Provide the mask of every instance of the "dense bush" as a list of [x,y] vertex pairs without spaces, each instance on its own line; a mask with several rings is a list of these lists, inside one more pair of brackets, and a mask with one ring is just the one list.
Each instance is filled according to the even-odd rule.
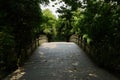
[[106,66],[110,68],[114,68],[115,69],[120,68],[119,65],[120,65],[119,61],[120,63],[120,49],[119,51],[120,44],[119,46],[120,42],[120,38],[119,34],[120,34],[119,24],[120,18],[119,20],[120,15],[119,14],[120,10],[119,6],[120,7],[116,2],[107,2],[107,3],[103,1],[99,2],[101,1],[96,2],[98,1],[88,1],[87,6],[87,7],[84,13],[83,13],[85,18],[83,18],[83,22],[81,26],[84,27],[83,30],[84,34],[86,34],[88,35],[87,40],[89,37],[92,41],[91,40],[92,45],[91,43],[91,49],[93,53],[91,53],[94,58],[98,63],[99,65]]
[[[68,0],[63,0],[69,7],[69,14],[67,14],[68,18],[70,18],[65,20],[71,20],[72,26],[71,26],[73,33],[77,34],[82,40],[85,40],[82,42],[87,42],[87,44],[89,47],[89,54],[99,65],[108,67],[109,68],[118,70],[119,69],[120,71],[120,48],[120,26],[119,28],[120,22],[120,4],[119,6],[120,1],[116,0],[85,0],[82,2],[77,1],[79,0],[72,1],[74,0],[66,1]],[[62,12],[65,11],[62,15],[63,18],[62,19],[66,18],[64,15],[66,12],[64,7],[63,10],[61,6],[62,11],[61,9]],[[65,31],[68,30],[70,31],[71,29],[70,28],[66,28]],[[72,13],[71,17],[70,14],[70,13]],[[76,6],[73,5],[76,4]],[[63,28],[66,26],[62,25],[64,26]],[[69,31],[68,33],[70,33]],[[66,8],[67,10],[67,7]]]
[[23,61],[27,58],[29,54],[27,52],[30,47],[32,47],[33,42],[38,38],[41,32],[40,27],[40,26],[42,23],[42,12],[40,7],[40,3],[47,3],[50,1],[46,0],[12,0],[7,1],[5,0],[0,0],[0,75],[3,74],[2,71],[7,72],[11,71],[11,70],[16,68],[20,66]]

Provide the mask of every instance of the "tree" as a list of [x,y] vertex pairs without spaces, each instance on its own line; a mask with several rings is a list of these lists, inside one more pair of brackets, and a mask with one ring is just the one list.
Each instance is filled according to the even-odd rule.
[[44,11],[43,9],[43,22],[41,26],[44,33],[47,35],[49,43],[51,41],[53,37],[54,36],[56,35],[56,20],[57,22],[55,15],[53,15],[51,11],[49,9],[45,9]]
[[[118,65],[120,64],[118,63],[120,59],[119,60],[120,55],[118,48],[119,45],[116,45],[120,43],[119,41],[120,37],[118,37],[119,33],[120,32],[116,32],[119,31],[118,24],[119,19],[118,18],[120,15],[118,15],[119,11],[120,11],[119,6],[120,5],[116,4],[113,0],[113,2],[109,1],[108,2],[104,1],[100,1],[94,0],[96,1],[90,0],[86,0],[85,5],[87,6],[85,6],[83,15],[85,15],[83,16],[85,17],[78,22],[83,24],[80,24],[80,29],[82,32],[83,36],[86,35],[87,35],[86,39],[90,38],[91,40],[91,44],[92,42],[91,47],[92,52],[91,54],[95,61],[101,65],[108,66],[108,67],[116,69],[116,66],[119,70]],[[119,57],[116,57],[117,54]]]
[[[118,47],[120,47],[119,45],[120,41],[120,30],[119,26],[120,8],[120,4],[119,6],[120,1],[116,0],[82,0],[84,1],[79,3],[81,3],[81,6],[78,2],[80,1],[78,0],[72,0],[66,1],[68,0],[63,0],[68,7],[69,5],[69,9],[68,13],[70,14],[66,14],[68,9],[67,7],[61,7],[61,9],[57,10],[62,14],[61,18],[65,20],[64,23],[60,22],[62,23],[61,25],[65,27],[61,27],[62,28],[66,27],[65,26],[65,22],[67,23],[67,19],[69,20],[74,19],[72,18],[76,16],[78,17],[76,14],[78,12],[76,12],[73,14],[72,12],[79,8],[81,9],[79,14],[78,22],[74,22],[70,21],[73,23],[72,26],[75,32],[79,33],[79,35],[87,41],[88,44],[89,42],[90,49],[92,53],[90,53],[90,54],[98,64],[103,66],[103,65],[113,69],[113,68],[116,69],[116,68],[120,70],[119,64],[120,58],[120,51]],[[74,3],[76,3],[75,10],[74,7],[73,8]],[[74,29],[75,25],[77,29]],[[72,16],[70,16],[71,14],[69,13],[72,13]],[[68,30],[68,28],[64,29],[67,30]],[[76,25],[73,24],[77,23],[76,24]],[[77,5],[78,3],[79,5]]]
[[70,41],[69,40],[71,36],[71,35],[75,34],[74,30],[75,28],[74,23],[75,25],[75,21],[73,17],[74,16],[74,12],[78,10],[78,9],[81,5],[81,1],[77,0],[68,0],[70,1],[66,0],[61,0],[66,4],[64,5],[63,5],[56,11],[60,13],[60,16],[58,17],[62,18],[59,20],[63,20],[61,22],[61,29],[60,27],[61,30],[57,30],[60,31],[62,30],[63,34],[61,35],[64,36],[65,36],[66,40],[66,41]]
[[23,54],[23,50],[27,50],[30,45],[28,44],[32,44],[33,40],[35,40],[36,39],[38,34],[40,30],[38,30],[39,27],[42,22],[42,12],[40,7],[39,4],[46,3],[44,4],[48,4],[49,0],[17,0],[10,0],[8,1],[4,0],[0,0],[0,66],[0,70],[4,68],[4,69],[9,70],[15,69],[13,68],[16,67],[19,59],[21,63],[22,61],[22,60],[26,58],[27,53],[25,54]]

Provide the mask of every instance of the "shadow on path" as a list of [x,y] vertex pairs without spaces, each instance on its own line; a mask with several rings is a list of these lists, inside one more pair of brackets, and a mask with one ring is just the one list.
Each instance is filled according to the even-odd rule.
[[89,59],[85,54],[75,43],[59,42],[52,42],[50,43],[45,43],[40,46],[34,53],[28,61],[29,62],[26,62],[22,69],[19,69],[17,70],[11,75],[7,78],[4,80],[119,80],[111,74],[106,71],[103,70],[95,66]]

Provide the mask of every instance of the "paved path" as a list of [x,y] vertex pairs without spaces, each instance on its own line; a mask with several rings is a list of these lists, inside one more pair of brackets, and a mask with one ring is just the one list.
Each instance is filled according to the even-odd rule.
[[109,73],[95,66],[88,58],[84,53],[77,45],[73,43],[61,42],[52,42],[50,43],[45,43],[40,46],[31,57],[28,62],[24,65],[23,69],[17,70],[8,78],[4,79],[7,80],[119,80]]

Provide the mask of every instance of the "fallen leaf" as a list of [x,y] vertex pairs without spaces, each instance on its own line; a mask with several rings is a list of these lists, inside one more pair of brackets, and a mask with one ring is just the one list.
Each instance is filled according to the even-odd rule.
[[92,73],[87,74],[92,77],[97,77],[97,75]]
[[70,73],[74,72],[72,70],[68,70],[69,74]]
[[24,72],[21,73],[22,75],[26,73]]
[[39,52],[40,55],[44,55],[44,53],[43,52]]
[[76,66],[80,63],[76,62],[71,64],[74,66]]

